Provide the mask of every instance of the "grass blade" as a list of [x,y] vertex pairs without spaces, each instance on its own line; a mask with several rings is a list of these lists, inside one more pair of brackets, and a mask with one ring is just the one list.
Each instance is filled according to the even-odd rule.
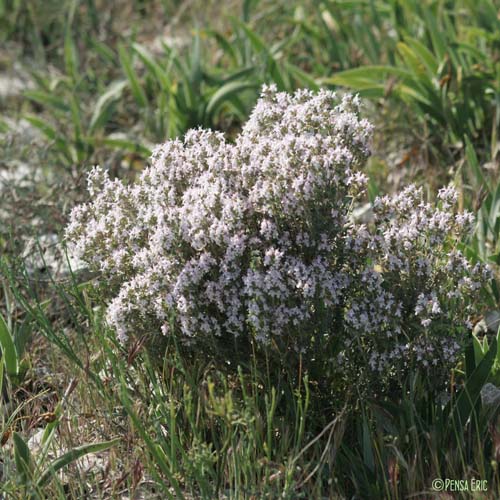
[[34,463],[28,446],[21,436],[21,435],[14,431],[13,435],[14,449],[15,461],[17,469],[20,474],[22,480],[26,483],[32,479],[34,467]]
[[91,134],[100,128],[102,128],[109,119],[113,106],[121,97],[123,90],[127,84],[127,80],[119,80],[121,81],[114,82],[108,87],[105,93],[100,96],[96,104],[89,126],[89,131]]
[[48,482],[52,475],[62,468],[71,463],[88,454],[101,452],[109,449],[119,442],[120,442],[121,438],[116,438],[108,441],[97,443],[86,444],[75,448],[71,450],[54,460],[50,465],[41,475],[37,482],[37,487],[42,487]]
[[13,339],[10,333],[7,325],[2,315],[0,313],[0,344],[7,374],[10,376],[17,376],[19,371],[19,363],[18,356]]
[[147,98],[142,87],[141,87],[138,76],[133,67],[131,59],[129,55],[123,45],[118,46],[119,58],[123,69],[126,75],[130,85],[132,93],[136,101],[140,108],[144,108],[147,107]]
[[210,99],[207,105],[206,112],[207,116],[212,117],[219,108],[226,102],[231,100],[231,98],[248,89],[255,89],[259,86],[255,82],[247,81],[233,81],[225,84],[216,91]]

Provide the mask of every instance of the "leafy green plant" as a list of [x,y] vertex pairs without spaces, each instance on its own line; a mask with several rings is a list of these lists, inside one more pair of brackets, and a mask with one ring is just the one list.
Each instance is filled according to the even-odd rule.
[[101,88],[101,82],[88,83],[89,74],[81,73],[74,55],[75,51],[73,41],[67,41],[65,55],[67,72],[63,77],[50,78],[40,74],[36,75],[37,88],[25,92],[25,97],[37,105],[42,107],[49,118],[41,118],[40,115],[29,114],[25,117],[31,125],[40,131],[49,143],[53,152],[61,165],[71,168],[76,173],[76,166],[96,160],[96,154],[104,148],[125,150],[145,155],[150,154],[150,149],[125,135],[116,135],[109,131],[110,125],[115,117],[117,105],[124,99],[124,90],[128,84],[126,79],[116,79],[103,89],[102,93],[91,107],[87,106],[88,94],[95,92],[94,84]]
[[483,357],[476,366],[473,359],[448,402],[440,398],[430,397],[428,384],[422,376],[416,373],[408,381],[407,389],[398,401],[376,398],[360,401],[360,411],[353,414],[349,433],[343,441],[335,468],[336,477],[347,479],[338,485],[345,496],[350,496],[354,493],[363,498],[403,498],[417,491],[431,491],[431,481],[436,478],[459,477],[468,481],[473,478],[480,478],[488,481],[488,492],[494,496],[498,494],[499,482],[494,445],[496,441],[495,416],[481,408],[481,389],[489,379],[497,347],[495,339],[488,355]]
[[464,193],[463,204],[476,213],[476,223],[473,235],[462,243],[464,251],[473,261],[488,263],[495,270],[490,286],[489,300],[489,308],[497,309],[500,302],[500,285],[498,277],[498,266],[500,262],[500,183],[491,173],[489,174],[481,163],[469,139],[466,139],[465,159],[469,173],[468,178],[463,183],[462,189]]
[[[276,80],[287,88],[293,87],[290,78],[277,68],[277,56],[286,61],[284,49],[292,43],[287,42],[270,49],[262,38],[248,26],[250,3],[245,3],[243,21],[233,20],[245,52],[244,60],[237,56],[229,65],[219,64],[208,70],[208,51],[203,47],[202,38],[206,40],[213,33],[209,30],[197,32],[192,38],[188,52],[163,44],[163,54],[153,56],[148,47],[132,41],[118,44],[117,50],[90,37],[86,42],[106,64],[109,75],[100,74],[87,59],[78,60],[73,27],[75,15],[74,10],[69,10],[63,41],[62,77],[50,78],[40,73],[34,75],[36,88],[25,92],[25,96],[37,106],[41,106],[49,119],[33,114],[27,116],[28,121],[45,137],[63,165],[74,167],[83,163],[97,162],[96,155],[104,149],[126,150],[145,159],[150,153],[150,144],[183,135],[189,129],[199,126],[217,128],[237,127],[246,117],[257,96],[257,88],[264,82]],[[293,73],[309,83],[314,82],[296,67]],[[136,141],[134,130],[140,128],[145,140]],[[232,41],[225,40],[224,47],[231,47]],[[97,95],[98,99],[88,102],[88,97]]]
[[[2,418],[0,422],[1,447],[12,437],[12,454],[2,452],[3,469],[0,474],[3,483],[0,491],[22,494],[22,498],[39,498],[44,497],[50,484],[60,470],[91,453],[98,453],[110,449],[122,440],[118,437],[107,441],[84,444],[66,450],[62,449],[57,457],[52,458],[51,451],[61,423],[65,416],[65,410],[68,405],[68,398],[77,386],[77,379],[72,379],[69,384],[64,394],[47,418],[47,424],[43,430],[36,453],[32,453],[28,443],[22,436],[20,432],[16,431],[23,419],[22,413],[31,402],[43,396],[43,394],[33,396],[19,404],[14,408],[0,397],[0,408],[2,408]],[[3,372],[3,364],[0,370],[0,382]],[[4,421],[3,415],[8,416]]]
[[[0,403],[0,497],[88,497],[88,483],[69,469],[70,483],[61,485],[57,473],[86,453],[106,450],[115,440],[68,448],[53,460],[46,452],[76,424],[89,424],[104,436],[123,435],[127,445],[110,465],[119,488],[134,496],[142,475],[131,466],[137,459],[155,490],[165,497],[236,498],[403,498],[428,493],[432,477],[487,478],[490,497],[500,496],[498,470],[500,434],[491,415],[481,404],[481,390],[487,382],[499,383],[498,338],[473,336],[466,353],[450,373],[440,364],[446,387],[439,393],[428,370],[420,370],[403,381],[404,391],[365,392],[361,376],[324,384],[342,346],[333,343],[328,353],[317,337],[309,360],[287,346],[278,361],[273,359],[278,349],[259,349],[253,343],[235,360],[229,344],[215,356],[207,349],[191,350],[163,338],[159,346],[149,346],[144,329],[135,328],[136,340],[122,346],[103,321],[111,282],[104,280],[100,288],[80,274],[35,283],[24,269],[10,270],[3,259],[0,266],[22,315],[8,306],[0,321],[0,384],[4,391]],[[439,159],[434,173],[453,165],[460,206],[477,213],[476,232],[459,247],[472,263],[500,264],[500,185],[497,178],[499,108],[499,23],[495,1],[445,0],[327,0],[320,2],[242,2],[241,14],[200,27],[183,48],[167,41],[162,48],[150,46],[150,12],[164,12],[170,20],[179,13],[176,2],[127,2],[126,16],[114,16],[113,5],[92,0],[55,2],[0,0],[0,41],[19,43],[22,54],[35,56],[33,84],[21,104],[8,102],[0,127],[6,135],[18,113],[28,112],[28,122],[39,132],[48,151],[41,170],[57,177],[60,165],[77,180],[86,166],[97,163],[121,177],[123,160],[137,161],[142,168],[154,142],[182,136],[188,128],[200,125],[228,132],[231,141],[256,99],[258,85],[274,81],[282,91],[324,85],[354,88],[395,115],[394,128],[410,135],[402,142],[419,141]],[[81,382],[73,405],[50,407],[52,421],[45,427],[41,454],[28,449],[34,403],[46,397],[41,367],[57,380],[77,374]],[[487,292],[468,292],[463,306],[479,301],[478,312],[497,310],[500,299],[498,279],[493,279]],[[102,496],[119,494],[111,480],[91,493]],[[411,309],[401,328],[406,335],[416,318]],[[455,325],[435,324],[444,337],[449,338]],[[196,24],[180,16],[179,33]],[[372,203],[379,187],[372,181],[367,190]],[[57,360],[36,359],[45,347]],[[28,352],[33,326],[41,336]],[[28,358],[36,368],[23,377]],[[403,273],[395,274],[393,291],[401,282]],[[387,379],[400,381],[389,369]],[[375,338],[381,339],[381,329],[374,328]],[[308,335],[309,324],[298,333]],[[0,71],[5,58],[2,45]]]
[[489,381],[493,383],[497,386],[500,386],[500,329],[499,329],[496,336],[496,342],[489,345],[487,334],[480,338],[475,334],[473,334],[474,356],[476,365],[479,365],[485,358],[491,349],[493,353],[493,363],[490,370]]
[[250,24],[244,15],[242,19],[232,18],[232,32],[229,36],[225,36],[221,33],[213,30],[208,31],[223,52],[222,64],[227,64],[252,71],[256,79],[260,84],[274,82],[280,90],[291,91],[299,87],[304,87],[316,90],[320,89],[314,77],[303,71],[290,55],[296,46],[302,38],[302,33],[297,25],[288,36],[270,45],[266,41]]
[[103,442],[87,444],[73,448],[48,463],[42,458],[41,460],[33,457],[27,444],[19,433],[14,432],[13,436],[15,460],[19,474],[19,480],[27,491],[43,491],[43,489],[55,474],[61,469],[73,463],[82,457],[91,453],[96,453],[108,450],[119,442],[119,438]]
[[2,350],[2,358],[7,374],[12,377],[18,376],[19,372],[19,357],[11,334],[2,316],[0,314],[0,343]]
[[[31,327],[28,321],[25,320],[20,327],[13,329],[9,327],[1,313],[0,316],[0,346],[2,355],[0,361],[4,368],[7,375],[12,383],[17,384],[21,381],[29,366],[28,360],[23,357],[27,340],[31,335]],[[0,388],[3,386],[0,382]]]
[[[243,98],[247,91],[252,90],[253,100],[259,82],[253,77],[251,69],[232,70],[224,74],[209,74],[202,63],[202,52],[200,36],[198,33],[193,39],[189,56],[185,58],[180,56],[175,49],[170,48],[164,44],[165,58],[156,60],[145,47],[135,43],[133,49],[146,68],[146,74],[142,86],[138,75],[133,71],[130,60],[127,56],[125,49],[121,50],[122,61],[129,69],[127,73],[136,103],[138,107],[148,109],[150,116],[156,117],[157,122],[151,126],[157,132],[156,139],[161,140],[167,137],[175,137],[196,126],[211,127],[220,125],[219,113],[224,108],[241,120],[247,115],[249,104]],[[142,89],[147,88],[147,93]],[[150,101],[147,96],[152,96]]]
[[[364,96],[379,100],[388,100],[405,106],[425,127],[426,141],[432,144],[434,154],[440,155],[450,164],[456,159],[457,151],[465,149],[465,137],[469,138],[483,157],[494,139],[499,122],[500,84],[500,67],[498,63],[498,43],[495,34],[500,26],[494,3],[488,0],[473,5],[469,2],[390,2],[378,1],[354,3],[346,8],[354,10],[362,3],[363,20],[370,28],[357,32],[341,9],[342,2],[327,2],[326,7],[333,30],[331,45],[337,47],[339,38],[343,43],[349,33],[353,36],[353,44],[364,48],[363,57],[358,62],[339,54],[342,70],[321,80],[323,84],[327,83],[354,89]],[[393,31],[384,37],[388,30]]]
[[[106,148],[134,153],[146,158],[151,152],[148,144],[183,135],[188,129],[199,126],[210,127],[222,127],[222,112],[227,113],[239,122],[243,120],[255,98],[259,80],[254,78],[252,69],[234,69],[227,72],[208,73],[202,65],[202,50],[199,36],[194,36],[191,52],[188,58],[181,57],[176,51],[164,45],[165,57],[152,57],[148,49],[135,42],[131,48],[121,45],[118,50],[121,73],[115,70],[115,79],[100,91],[102,82],[95,82],[101,93],[95,102],[89,107],[85,100],[94,89],[87,83],[88,75],[81,73],[74,55],[74,44],[69,36],[66,42],[66,73],[63,78],[49,79],[41,75],[36,78],[38,88],[24,92],[25,96],[38,106],[42,106],[51,119],[47,120],[37,115],[28,115],[27,119],[50,143],[63,165],[72,166],[95,161],[95,154]],[[131,119],[144,124],[143,132],[148,140],[140,142],[135,140],[128,124]],[[132,108],[124,105],[129,101],[128,92],[133,101]],[[121,123],[121,131],[116,131],[116,120]]]
[[[111,407],[123,408],[138,445],[144,449],[143,464],[165,498],[195,495],[211,499],[224,494],[234,497],[283,495],[287,498],[316,498],[322,495],[370,498],[396,498],[429,488],[430,479],[436,477],[486,478],[492,495],[498,490],[498,477],[493,465],[494,453],[490,429],[491,419],[480,408],[480,390],[490,375],[496,344],[495,340],[488,356],[476,362],[469,348],[464,372],[455,371],[448,390],[438,397],[420,373],[410,378],[398,399],[379,397],[369,399],[356,397],[356,385],[344,397],[345,408],[334,412],[331,394],[322,394],[321,373],[306,372],[303,364],[288,367],[289,372],[274,369],[272,365],[256,365],[255,358],[243,359],[239,369],[189,354],[171,338],[159,353],[148,348],[143,340],[124,348],[104,323],[102,299],[88,283],[78,284],[74,274],[68,283],[54,283],[55,290],[66,310],[65,314],[76,326],[87,325],[79,335],[55,331],[47,305],[40,305],[36,295],[30,293],[29,281],[14,280],[14,296],[34,318],[43,334],[65,355],[76,373],[86,374],[87,389],[102,395]],[[23,445],[17,437],[20,462],[29,464]],[[93,356],[85,363],[86,354],[76,347],[91,344]],[[32,474],[30,465],[24,473],[28,481]],[[64,415],[57,409],[57,423]],[[47,436],[56,428],[50,424]],[[48,470],[47,461],[39,470]]]
[[[76,374],[85,375],[85,389],[101,394],[112,408],[123,408],[142,453],[144,465],[165,498],[182,498],[190,494],[205,498],[215,498],[219,494],[247,496],[251,494],[276,496],[285,494],[285,498],[312,497],[324,489],[324,471],[332,467],[332,457],[339,445],[343,430],[344,413],[317,412],[315,401],[318,395],[318,384],[299,368],[293,377],[260,369],[252,360],[246,360],[239,369],[226,371],[209,360],[191,358],[171,339],[161,352],[146,349],[143,341],[126,348],[120,345],[112,331],[104,327],[101,301],[89,284],[79,284],[73,275],[69,283],[54,283],[55,292],[67,309],[66,313],[77,324],[89,324],[94,336],[90,340],[85,333],[85,345],[92,341],[95,354],[86,366],[82,362],[85,354],[74,355],[80,341],[79,336],[55,332],[49,317],[48,306],[41,306],[36,296],[30,295],[29,284],[18,279],[12,283],[16,300],[33,316],[42,333],[66,356]],[[17,436],[17,453],[23,474],[16,478],[32,492],[38,477],[47,477],[44,471],[53,470],[62,462],[44,462],[41,466],[25,452],[24,440]],[[63,399],[54,412],[56,419],[47,426],[42,439],[46,446],[55,436],[65,415],[62,411]],[[14,411],[4,428],[12,428],[18,412]]]
[[392,63],[393,59],[392,54],[395,42],[391,28],[394,23],[392,17],[393,9],[397,8],[395,2],[379,1],[342,1],[330,0],[326,2],[314,3],[312,9],[314,16],[300,15],[300,26],[310,40],[308,45],[315,56],[317,71],[323,73],[336,69],[347,69],[364,64],[378,64],[386,59]]

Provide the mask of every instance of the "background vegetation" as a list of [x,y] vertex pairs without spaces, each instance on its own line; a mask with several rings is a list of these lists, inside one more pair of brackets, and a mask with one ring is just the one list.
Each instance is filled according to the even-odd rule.
[[85,174],[97,162],[117,177],[131,179],[146,166],[153,145],[198,126],[215,128],[234,138],[256,100],[261,84],[275,82],[280,90],[329,88],[356,91],[364,98],[364,113],[375,125],[374,152],[365,170],[370,177],[368,200],[356,212],[365,217],[376,194],[395,192],[410,181],[423,185],[432,199],[439,188],[451,181],[460,192],[460,204],[477,215],[476,232],[460,245],[473,261],[491,263],[497,277],[500,260],[500,183],[498,177],[500,106],[500,3],[495,0],[211,1],[136,0],[108,2],[97,0],[0,0],[0,285],[0,388],[0,494],[7,498],[357,498],[404,498],[413,495],[430,498],[432,478],[487,479],[489,488],[484,497],[499,498],[500,433],[497,416],[500,355],[497,345],[500,293],[496,278],[484,292],[474,335],[460,364],[450,374],[449,392],[439,397],[427,390],[424,373],[416,373],[404,382],[406,390],[397,398],[361,398],[355,380],[334,413],[321,393],[318,377],[295,365],[287,372],[241,360],[195,358],[184,355],[173,340],[165,347],[167,354],[148,349],[144,338],[123,349],[103,323],[104,305],[93,287],[94,277],[67,257],[59,239],[71,207],[84,199]]

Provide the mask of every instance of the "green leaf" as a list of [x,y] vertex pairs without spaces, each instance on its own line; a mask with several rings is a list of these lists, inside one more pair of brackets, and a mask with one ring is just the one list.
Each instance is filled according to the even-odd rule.
[[96,53],[100,55],[101,59],[108,65],[113,67],[117,65],[116,58],[116,54],[110,47],[94,38],[91,38],[90,43],[92,48]]
[[420,78],[425,75],[425,66],[419,58],[414,52],[407,44],[402,42],[397,42],[397,49],[399,53],[404,64],[412,70],[414,78]]
[[119,45],[118,49],[120,62],[129,82],[131,89],[133,95],[139,107],[143,108],[147,107],[147,99],[143,89],[140,84],[138,76],[133,67],[131,59],[129,55],[123,45]]
[[119,80],[121,81],[114,82],[110,84],[105,93],[100,96],[96,104],[89,126],[89,132],[92,133],[103,126],[109,119],[113,105],[120,99],[124,88],[127,84],[127,80]]
[[470,140],[468,136],[465,136],[465,151],[468,164],[475,176],[478,188],[485,187],[491,192],[490,188],[482,171],[473,145]]
[[72,161],[74,158],[67,140],[58,133],[55,128],[50,125],[47,121],[40,118],[36,116],[30,115],[31,116],[26,116],[26,120],[43,133],[49,140],[53,141],[55,145],[63,154],[68,161]]
[[221,106],[227,101],[231,100],[232,97],[248,89],[254,89],[259,86],[254,82],[248,81],[235,81],[227,83],[218,89],[211,97],[207,105],[206,112],[208,116],[212,116],[218,109]]
[[500,182],[499,182],[494,192],[491,196],[491,206],[489,212],[489,223],[491,228],[494,228],[494,232],[496,236],[495,241],[495,245],[498,240],[498,235],[500,235],[500,229],[497,225],[500,220]]
[[242,22],[236,19],[235,22],[244,32],[247,38],[250,42],[253,48],[257,53],[261,53],[270,56],[270,52],[269,51],[268,46],[264,40],[244,22]]
[[207,81],[209,81],[210,85],[222,85],[234,81],[241,81],[246,78],[255,75],[256,71],[256,66],[251,66],[235,71],[227,76],[221,77],[223,78],[219,78],[212,76],[209,78],[207,74]]
[[74,84],[78,79],[78,60],[76,48],[73,40],[71,35],[72,31],[70,26],[67,26],[65,34],[64,45],[64,59],[66,71],[68,75],[72,78]]
[[155,78],[159,85],[162,90],[169,93],[172,91],[172,83],[167,73],[154,59],[151,53],[144,47],[138,43],[134,43],[132,46],[134,50],[139,56],[139,57],[146,67]]
[[17,352],[15,346],[14,341],[10,333],[7,325],[2,315],[0,313],[0,346],[2,350],[2,354],[5,365],[6,371],[9,376],[17,376],[19,372],[19,361]]
[[26,344],[31,337],[32,333],[32,329],[29,314],[24,320],[13,336],[15,347],[18,356],[18,360],[22,358],[25,348]]
[[41,105],[61,111],[68,112],[70,109],[69,105],[62,99],[56,95],[46,92],[39,90],[29,90],[24,92],[24,96],[31,100],[36,102]]
[[231,60],[233,64],[238,65],[238,60],[236,51],[234,48],[232,43],[227,39],[223,35],[216,31],[211,30],[207,33],[214,38],[222,49],[228,56]]
[[363,452],[363,459],[364,463],[370,471],[374,472],[375,466],[375,461],[374,456],[373,449],[370,437],[370,433],[368,424],[367,419],[365,415],[363,415],[362,430]]
[[438,26],[435,16],[432,13],[430,9],[424,9],[424,15],[426,22],[426,26],[430,34],[431,39],[434,50],[437,56],[438,60],[443,60],[447,50],[447,44],[442,32]]
[[488,255],[488,260],[495,263],[495,264],[500,265],[500,252],[496,252],[498,253],[493,254],[489,256]]
[[427,106],[432,106],[431,101],[427,97],[414,87],[407,85],[400,84],[395,87],[395,91],[401,98],[401,99],[405,100],[409,102],[413,101],[417,101]]
[[26,443],[21,436],[21,435],[14,431],[13,436],[15,463],[21,479],[25,484],[32,479],[33,475],[34,468],[34,464],[29,448]]
[[491,370],[497,354],[497,341],[496,337],[492,342],[489,350],[476,368],[468,378],[463,389],[459,393],[453,406],[451,416],[457,430],[462,429],[472,414],[476,406],[480,399],[480,393],[482,388],[489,378]]
[[320,86],[317,82],[314,77],[304,71],[297,66],[289,63],[285,63],[285,68],[293,79],[294,79],[298,82],[299,86],[307,87],[315,91],[319,91]]
[[90,453],[98,453],[107,450],[116,444],[122,439],[116,438],[109,441],[87,444],[77,447],[67,452],[53,461],[41,474],[36,483],[37,487],[41,487],[45,485],[56,472],[67,465]]
[[203,74],[201,60],[201,45],[200,34],[197,32],[192,45],[189,59],[190,67],[189,75],[188,79],[191,87],[194,93],[199,94],[201,85],[203,78]]
[[[77,147],[81,154],[83,149],[81,140],[82,134],[82,125],[80,103],[76,96],[73,94],[71,97],[70,107],[71,111],[72,122],[74,127],[75,139],[75,143]],[[83,157],[84,156],[80,156],[78,161],[82,161]]]
[[358,68],[351,69],[339,72],[335,74],[331,77],[322,79],[321,83],[340,85],[355,88],[366,88],[375,84],[381,84],[385,82],[389,76],[405,78],[411,78],[412,74],[408,70],[391,66],[373,65],[371,66],[365,66]]
[[405,37],[406,44],[412,48],[415,54],[417,54],[429,73],[429,75],[436,75],[439,65],[437,60],[433,53],[424,45],[418,40],[414,38],[409,37]]
[[[141,420],[135,412],[133,408],[126,388],[126,383],[122,376],[120,379],[121,397],[122,404],[136,429],[143,439],[149,451],[154,458],[159,468],[168,479],[175,491],[177,498],[182,499],[184,498],[180,485],[172,472],[172,468],[167,457],[160,444],[154,441],[150,435],[146,430]],[[166,490],[165,492],[169,498],[173,499],[175,497]],[[174,439],[175,435],[171,437]]]
[[108,137],[101,139],[97,139],[89,138],[87,139],[90,143],[95,144],[102,144],[118,149],[124,149],[133,152],[137,153],[145,157],[151,156],[152,151],[147,147],[128,139],[117,138],[108,136]]
[[475,361],[476,367],[480,363],[483,358],[485,353],[483,349],[483,345],[480,340],[475,336],[477,335],[472,335],[473,344]]
[[3,352],[2,355],[0,357],[0,404],[2,400],[3,389],[4,373],[4,357]]
[[[497,331],[496,340],[496,350],[495,363],[498,364],[500,363],[500,326],[499,326]],[[487,342],[486,337],[485,335],[485,342]]]

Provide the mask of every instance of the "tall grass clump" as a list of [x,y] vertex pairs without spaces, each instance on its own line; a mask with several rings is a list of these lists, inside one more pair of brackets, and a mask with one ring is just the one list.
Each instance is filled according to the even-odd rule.
[[152,164],[132,186],[110,178],[98,167],[89,174],[90,203],[75,207],[66,234],[76,254],[102,275],[102,295],[109,298],[106,319],[123,343],[135,335],[149,334],[153,346],[172,336],[187,353],[217,356],[224,351],[225,359],[236,361],[261,350],[284,366],[295,366],[299,359],[326,385],[324,394],[349,388],[353,375],[367,382],[362,387],[384,391],[400,387],[401,379],[417,368],[433,373],[433,390],[442,389],[461,352],[476,302],[471,299],[490,276],[484,264],[471,265],[455,245],[472,226],[472,214],[452,212],[458,194],[451,188],[441,189],[437,207],[423,201],[423,192],[412,185],[394,197],[379,198],[374,202],[375,220],[369,227],[352,222],[352,207],[366,190],[366,177],[360,170],[368,155],[371,125],[359,116],[357,97],[343,96],[340,100],[331,91],[279,93],[267,86],[236,143],[228,143],[220,133],[193,129],[181,140],[170,141],[154,149]]
[[[343,86],[381,103],[391,103],[405,114],[409,114],[418,126],[408,131],[408,136],[414,136],[413,143],[428,151],[426,158],[436,164],[436,170],[453,165],[463,158],[468,139],[473,143],[482,161],[487,161],[489,156],[495,157],[499,122],[499,76],[497,31],[500,25],[495,2],[487,0],[476,3],[465,1],[450,2],[442,1],[412,1],[405,2],[368,1],[361,7],[357,2],[344,7],[337,2],[326,2],[326,6],[319,9],[321,16],[318,40],[323,40],[328,49],[329,60],[340,61],[342,71],[333,74],[323,82]],[[400,127],[404,126],[404,120],[397,120]]]

